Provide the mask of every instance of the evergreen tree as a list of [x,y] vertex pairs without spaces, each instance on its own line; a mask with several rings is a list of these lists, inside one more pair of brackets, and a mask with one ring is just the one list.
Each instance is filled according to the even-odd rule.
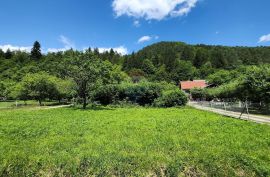
[[42,56],[41,51],[41,46],[39,42],[37,41],[35,41],[33,47],[31,51],[31,58],[35,60],[39,60]]
[[3,50],[1,48],[0,50],[0,58],[4,57],[5,54]]
[[148,59],[145,59],[142,64],[142,68],[141,69],[147,74],[154,74],[156,69],[152,62]]
[[209,55],[207,50],[203,48],[199,48],[194,59],[193,63],[195,67],[199,68],[209,60]]
[[12,53],[10,49],[7,49],[7,50],[4,55],[6,59],[11,59],[13,54]]

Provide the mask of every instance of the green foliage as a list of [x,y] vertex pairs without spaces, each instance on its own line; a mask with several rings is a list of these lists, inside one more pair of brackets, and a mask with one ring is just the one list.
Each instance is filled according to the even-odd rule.
[[[260,102],[268,104],[270,103],[269,95],[270,91],[270,70],[268,64],[264,66],[255,66],[247,67],[245,71],[242,71],[241,75],[239,74],[237,79],[232,79],[230,75],[234,72],[230,73],[224,71],[215,74],[211,76],[213,82],[214,81],[218,84],[217,80],[224,83],[217,88],[208,89],[208,94],[215,98],[226,99],[237,99],[243,101],[249,101]],[[218,77],[212,77],[213,76],[220,76]],[[225,72],[227,74],[221,74]]]
[[[85,52],[70,50],[63,52],[49,53],[41,57],[40,48],[40,44],[36,41],[31,53],[16,51],[0,51],[0,81],[4,83],[1,87],[1,97],[5,98],[15,98],[17,90],[21,89],[15,84],[22,81],[27,74],[31,74],[45,72],[60,79],[65,81],[71,79],[75,84],[76,94],[73,93],[74,89],[72,86],[71,93],[64,93],[54,97],[53,99],[76,97],[86,106],[95,90],[104,85],[113,84],[121,84],[122,81],[129,82],[131,80],[135,83],[145,80],[156,82],[164,81],[178,85],[179,81],[197,79],[207,79],[211,86],[221,86],[229,83],[237,79],[240,84],[237,88],[237,93],[241,93],[235,99],[251,99],[249,100],[268,102],[267,98],[269,98],[267,81],[268,77],[265,72],[269,66],[265,63],[270,63],[270,50],[266,47],[233,47],[198,45],[190,45],[179,42],[162,42],[146,47],[138,52],[123,56],[112,50],[102,53],[95,49],[89,49]],[[228,98],[229,94],[217,94],[219,89],[213,89],[206,93],[205,97],[212,98],[221,95]],[[248,71],[250,67],[246,65],[263,65],[266,69],[255,71],[256,75]],[[68,87],[73,84],[61,83]],[[249,90],[247,94],[244,90]],[[259,81],[263,79],[263,83]]]
[[17,89],[17,98],[19,98],[23,100],[30,99],[34,99],[39,101],[40,105],[43,100],[47,99],[51,99],[58,95],[58,90],[56,84],[57,78],[46,73],[44,72],[40,72],[42,73],[31,74],[27,74],[23,79],[17,86],[16,91]]
[[210,75],[207,78],[207,82],[208,80],[209,84],[212,84],[216,86],[221,86],[219,85],[225,84],[238,77],[241,73],[234,71],[222,70],[220,70],[216,72],[215,73]]
[[143,72],[149,75],[154,74],[156,70],[156,69],[151,60],[147,59],[145,59],[142,64],[142,68],[141,66]]
[[238,94],[239,92],[238,87],[239,89],[240,82],[239,80],[235,80],[233,81],[228,83],[212,89],[208,89],[208,96],[212,97],[213,98],[227,99],[234,99],[238,97],[238,99],[240,95]]
[[77,96],[81,99],[83,104],[83,108],[85,109],[88,103],[88,100],[93,92],[100,87],[104,85],[115,83],[119,83],[127,76],[121,72],[119,68],[114,66],[108,61],[103,61],[99,59],[90,51],[86,51],[85,53],[78,53],[77,55],[66,58],[67,72],[68,76],[73,79],[76,84]]
[[171,73],[171,80],[173,80],[176,85],[180,83],[180,81],[192,80],[194,78],[195,74],[196,68],[192,66],[192,63],[188,61],[180,61],[176,62],[175,68]]
[[133,69],[129,71],[128,74],[130,78],[131,78],[134,83],[135,81],[135,83],[140,81],[145,78],[146,74],[140,69]]
[[242,99],[245,99],[253,101],[260,102],[270,103],[270,66],[268,65],[264,65],[266,66],[262,66],[256,67],[258,66],[249,67],[246,72],[246,73],[241,79],[241,83],[239,86],[239,95],[240,93]]
[[185,94],[185,93],[178,89],[176,89],[174,90],[164,91],[160,97],[156,99],[154,105],[158,107],[171,107],[180,106],[184,106],[186,105],[188,100],[186,95]]
[[197,70],[196,77],[201,78],[199,79],[204,79],[208,76],[209,78],[209,75],[213,74],[215,71],[215,70],[212,66],[211,62],[206,62],[201,68]]
[[3,82],[0,82],[0,98],[6,97],[5,96],[5,90],[6,90],[5,86]]
[[35,41],[33,47],[31,51],[31,58],[34,60],[38,60],[42,57],[41,50],[41,46],[39,42],[37,41]]
[[199,100],[197,99],[202,100],[206,98],[206,90],[204,89],[199,88],[195,88],[191,90],[190,89],[190,93],[192,97],[194,100]]
[[115,104],[120,102],[125,101],[143,106],[148,105],[152,105],[155,99],[161,96],[162,92],[165,90],[175,89],[176,87],[173,85],[163,82],[162,83],[144,82],[146,81],[133,84],[135,83],[124,83],[120,84],[108,85],[101,87],[94,92],[93,96],[93,100],[98,102],[104,105]]
[[155,81],[164,81],[169,82],[170,80],[168,73],[167,73],[165,65],[160,66],[158,69],[157,69],[155,74],[150,76],[150,80]]
[[5,59],[11,59],[13,55],[13,54],[9,48],[5,53],[4,55]]
[[151,105],[154,101],[155,99],[159,97],[162,91],[163,87],[161,84],[157,83],[143,82],[139,82],[141,83],[133,84],[129,84],[129,83],[121,85],[120,88],[121,90],[119,96],[120,94],[120,98],[124,98],[133,103],[135,103],[143,106],[146,105]]
[[7,79],[7,80],[0,81],[0,99],[5,99],[3,100],[7,99],[14,98],[13,95],[13,91],[15,87],[16,83],[14,81],[10,80]]
[[207,49],[203,48],[198,48],[198,49],[196,53],[195,59],[193,61],[194,66],[198,68],[199,68],[205,64],[209,59],[209,54]]
[[75,97],[76,95],[76,86],[73,80],[71,79],[67,79],[65,80],[58,78],[55,77],[54,80],[55,78],[54,82],[56,86],[57,92],[57,93],[54,97],[53,99],[61,101],[63,99],[69,99],[69,100]]
[[[210,74],[214,73],[215,70],[221,69],[231,70],[239,67],[243,65],[256,65],[264,63],[270,63],[270,51],[269,47],[232,47],[220,46],[198,45],[189,45],[184,43],[178,42],[161,42],[146,47],[136,53],[126,57],[124,63],[124,67],[127,72],[133,69],[142,69],[144,62],[150,60],[156,69],[162,66],[165,66],[165,72],[167,73],[162,75],[169,76],[169,82],[178,82],[177,73],[179,69],[178,61],[187,61],[192,63],[192,67],[196,67],[198,71],[191,72],[191,76],[186,78],[197,78],[201,79],[205,78]],[[155,78],[156,73],[152,74],[148,74],[147,78]],[[166,80],[165,76],[162,80]]]
[[103,86],[98,89],[95,90],[92,96],[92,100],[98,102],[103,105],[107,105],[115,103],[118,101],[120,101],[119,96],[120,92],[120,88],[119,85],[114,84],[110,84],[110,85]]

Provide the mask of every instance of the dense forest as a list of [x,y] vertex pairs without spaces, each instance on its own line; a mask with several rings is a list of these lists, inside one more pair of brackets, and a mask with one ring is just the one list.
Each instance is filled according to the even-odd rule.
[[[41,54],[41,44],[36,41],[33,46],[31,53],[20,51],[5,51],[0,50],[0,97],[7,99],[27,99],[30,97],[39,100],[52,97],[57,100],[62,98],[79,96],[82,100],[85,106],[88,99],[91,95],[90,90],[94,90],[98,85],[102,86],[110,84],[119,84],[123,82],[137,83],[141,81],[145,81],[153,83],[165,82],[177,86],[181,80],[206,79],[217,87],[228,83],[236,78],[247,70],[252,73],[252,69],[246,69],[255,66],[261,66],[269,70],[270,56],[270,47],[234,47],[199,45],[190,45],[180,42],[160,42],[144,48],[138,52],[123,56],[112,50],[102,53],[97,49],[90,49],[83,51],[70,50],[63,52]],[[45,83],[47,90],[39,91],[39,98],[37,98],[37,93],[29,93],[29,90],[38,87],[34,82]],[[48,95],[47,91],[51,89],[53,96]],[[54,90],[49,86],[57,83]],[[265,75],[267,83],[270,76]],[[260,72],[264,72],[262,68]]]
[[[244,65],[257,65],[270,63],[270,47],[230,47],[220,46],[198,45],[189,45],[179,42],[160,42],[144,48],[136,53],[124,56],[123,56],[112,50],[101,53],[96,49],[90,49],[96,57],[104,61],[109,61],[113,64],[118,65],[124,71],[134,78],[141,78],[143,77],[155,81],[166,81],[178,83],[180,80],[199,79],[203,79],[220,69],[232,70]],[[38,56],[33,56],[33,54],[20,51],[13,51],[8,50],[4,53],[0,48],[0,79],[3,80],[10,79],[18,82],[26,73],[36,72],[41,70],[60,77],[64,77],[62,61],[63,62],[64,58],[78,55],[80,52],[72,50],[64,52],[50,53]]]
[[244,65],[258,65],[268,63],[270,63],[270,47],[230,47],[220,46],[198,45],[189,45],[179,42],[161,42],[156,44],[146,47],[138,52],[127,56],[123,64],[123,69],[132,75],[135,74],[140,74],[152,80],[161,80],[172,81],[177,83],[181,80],[198,79],[204,79],[209,75],[221,69],[232,70]]

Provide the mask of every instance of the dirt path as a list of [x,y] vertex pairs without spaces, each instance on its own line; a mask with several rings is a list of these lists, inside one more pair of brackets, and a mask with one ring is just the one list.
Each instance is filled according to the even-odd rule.
[[[188,105],[193,107],[197,109],[204,110],[220,114],[226,116],[239,119],[241,113],[229,111],[227,111],[219,109],[213,108],[202,106],[199,105],[193,102],[190,102]],[[251,121],[258,123],[269,124],[270,126],[270,118],[265,116],[256,115],[250,114],[251,115],[245,114],[244,113],[241,117],[242,120],[246,120]]]
[[36,107],[30,109],[32,110],[44,110],[55,109],[69,107],[73,105],[60,105],[58,106],[50,106]]
[[45,109],[55,109],[59,108],[70,107],[72,105],[61,105],[57,106],[53,106],[42,108]]

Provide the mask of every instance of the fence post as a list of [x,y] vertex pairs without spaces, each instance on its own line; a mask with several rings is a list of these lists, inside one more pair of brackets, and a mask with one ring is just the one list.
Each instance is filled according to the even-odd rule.
[[248,101],[246,101],[246,102],[246,106],[248,117],[249,120],[250,118],[249,112]]
[[[246,108],[246,105],[245,105],[240,115],[239,119],[241,119],[242,115],[244,112]],[[242,107],[242,102],[241,105]]]
[[226,103],[223,101],[225,112],[226,110]]

